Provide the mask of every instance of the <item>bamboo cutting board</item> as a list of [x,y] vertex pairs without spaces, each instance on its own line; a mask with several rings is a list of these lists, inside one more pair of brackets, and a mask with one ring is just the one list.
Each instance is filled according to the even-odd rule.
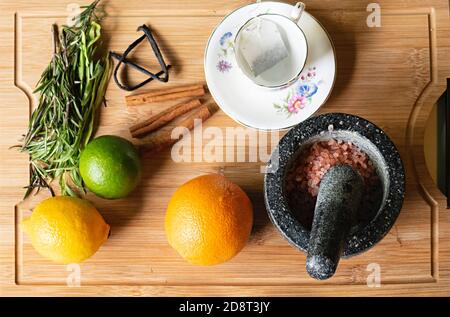
[[[304,267],[305,255],[289,245],[271,225],[264,208],[262,189],[263,185],[262,162],[212,163],[203,162],[177,163],[172,161],[169,150],[143,157],[144,177],[140,187],[128,198],[116,201],[106,201],[88,195],[112,227],[112,235],[97,254],[79,267],[81,286],[69,287],[67,282],[79,268],[51,263],[37,254],[17,224],[47,194],[43,193],[26,201],[21,200],[29,177],[27,157],[8,147],[16,144],[26,129],[30,114],[37,101],[31,92],[51,56],[50,25],[55,22],[64,23],[67,16],[66,6],[74,1],[21,1],[0,2],[0,98],[1,102],[0,113],[0,176],[0,295],[266,295],[450,295],[450,212],[445,209],[445,199],[432,182],[426,169],[423,157],[423,137],[424,125],[432,106],[445,88],[445,78],[450,76],[450,27],[448,1],[444,0],[420,1],[379,1],[382,12],[380,28],[369,28],[366,24],[368,1],[306,1],[307,10],[325,26],[334,42],[338,59],[336,85],[322,112],[345,112],[362,116],[382,127],[396,144],[405,163],[407,178],[406,198],[401,214],[392,230],[377,246],[362,255],[341,261],[337,274],[328,281],[318,282],[308,277]],[[187,264],[167,245],[163,223],[165,208],[172,194],[179,185],[196,176],[211,172],[223,173],[247,192],[254,203],[255,225],[249,242],[240,254],[228,263],[213,267],[198,267]],[[203,81],[203,53],[209,34],[221,19],[234,8],[250,2],[241,0],[193,1],[112,1],[105,1],[108,16],[103,24],[109,49],[120,52],[139,35],[135,29],[144,22],[153,28],[168,62],[174,66],[170,86]],[[128,137],[128,127],[145,114],[163,109],[165,104],[126,109],[123,93],[112,81],[107,92],[108,107],[101,109],[100,125],[97,135],[116,134]],[[237,127],[236,123],[220,111],[205,123],[204,127]],[[381,287],[367,287],[371,264],[380,265]],[[145,63],[148,48],[140,47],[134,55]],[[137,80],[137,74],[129,73],[129,80]],[[247,144],[244,150],[251,151],[255,145]],[[152,83],[148,87],[158,87],[159,83]],[[224,140],[224,153],[229,140]]]

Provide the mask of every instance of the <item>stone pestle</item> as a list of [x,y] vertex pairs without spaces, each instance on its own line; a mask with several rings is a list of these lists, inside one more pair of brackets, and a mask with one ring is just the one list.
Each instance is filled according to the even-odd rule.
[[311,277],[320,280],[327,279],[334,275],[344,247],[345,241],[351,227],[362,197],[364,182],[360,174],[349,165],[338,165],[329,169],[322,178],[315,208],[314,216],[307,254],[306,267],[307,271]]

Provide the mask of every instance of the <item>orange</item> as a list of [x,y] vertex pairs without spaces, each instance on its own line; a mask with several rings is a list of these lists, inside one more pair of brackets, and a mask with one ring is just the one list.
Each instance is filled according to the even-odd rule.
[[243,190],[223,176],[218,174],[209,174],[192,179],[179,187],[173,195],[167,208],[165,223],[165,229],[169,244],[185,259],[192,264],[205,265],[213,265],[222,263],[230,259],[240,252],[249,238],[253,223],[253,211],[251,201]]

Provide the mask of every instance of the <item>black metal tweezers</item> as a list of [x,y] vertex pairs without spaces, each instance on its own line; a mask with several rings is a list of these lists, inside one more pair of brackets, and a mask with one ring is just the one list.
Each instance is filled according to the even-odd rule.
[[[168,82],[169,78],[169,70],[171,66],[166,64],[159,48],[156,41],[153,36],[149,27],[148,28],[145,24],[139,27],[138,27],[137,31],[143,31],[145,35],[143,35],[133,42],[125,51],[123,55],[114,52],[110,52],[110,56],[111,56],[119,61],[115,68],[113,74],[114,80],[119,87],[124,90],[128,91],[132,91],[137,89],[145,85],[155,79],[161,82]],[[162,70],[155,74],[149,71],[137,64],[127,59],[128,54],[138,45],[146,38],[148,40]],[[140,83],[133,86],[129,86],[124,84],[120,82],[117,76],[120,67],[122,63],[129,66],[146,75],[150,77]]]

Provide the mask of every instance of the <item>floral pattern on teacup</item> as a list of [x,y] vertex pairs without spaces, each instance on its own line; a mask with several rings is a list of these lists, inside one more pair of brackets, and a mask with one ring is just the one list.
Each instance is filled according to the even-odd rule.
[[233,53],[234,55],[234,43],[233,36],[232,32],[225,32],[221,37],[219,41],[220,45],[219,60],[216,66],[217,70],[222,73],[225,73],[231,70],[232,66],[233,68],[231,61],[230,63],[229,58]]
[[312,103],[312,98],[318,91],[320,80],[318,83],[316,80],[316,67],[311,67],[305,72],[301,75],[295,84],[289,90],[287,96],[283,99],[281,103],[273,103],[274,108],[276,109],[278,113],[286,115],[288,118],[294,114],[298,113],[307,106]]

